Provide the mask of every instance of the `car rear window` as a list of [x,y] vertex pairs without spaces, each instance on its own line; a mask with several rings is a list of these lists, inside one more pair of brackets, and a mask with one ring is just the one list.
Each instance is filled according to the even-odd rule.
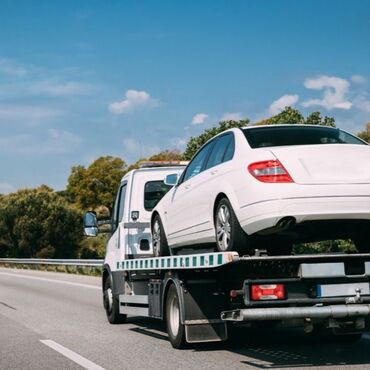
[[144,208],[148,211],[152,211],[152,210],[162,198],[171,188],[172,186],[167,185],[162,181],[150,181],[145,184],[144,193]]
[[273,147],[278,146],[303,145],[332,144],[353,144],[366,145],[363,141],[339,129],[324,127],[301,127],[303,126],[295,127],[293,126],[275,127],[268,126],[270,127],[260,127],[256,128],[242,129],[247,140],[251,148]]

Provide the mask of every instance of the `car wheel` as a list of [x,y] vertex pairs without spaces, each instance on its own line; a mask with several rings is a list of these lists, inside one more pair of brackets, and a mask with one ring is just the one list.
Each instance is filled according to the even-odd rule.
[[163,226],[159,215],[155,215],[152,226],[152,237],[153,253],[155,257],[165,256],[169,255],[169,249],[165,233],[164,232]]
[[216,208],[215,217],[215,223],[216,245],[218,251],[221,252],[232,251],[236,251],[240,253],[244,253],[247,249],[248,239],[247,241],[247,236],[241,227],[239,223],[228,199],[224,197],[218,204]]
[[112,288],[111,277],[109,276],[106,280],[104,284],[103,295],[103,302],[106,313],[109,323],[114,324],[121,324],[125,322],[127,318],[127,315],[121,314],[119,312],[119,300],[118,296],[113,294]]
[[169,289],[167,296],[166,303],[166,316],[167,332],[171,343],[173,347],[178,349],[185,348],[187,343],[185,337],[185,326],[181,322],[181,311],[178,293],[175,285],[172,284]]

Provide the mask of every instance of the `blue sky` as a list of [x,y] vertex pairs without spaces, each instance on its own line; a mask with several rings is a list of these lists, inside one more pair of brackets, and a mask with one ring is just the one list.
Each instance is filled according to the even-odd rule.
[[334,116],[338,126],[355,133],[361,130],[370,119],[370,1],[293,0],[173,1],[40,1],[0,0],[0,194],[45,183],[57,190],[64,189],[72,165],[87,165],[102,154],[119,156],[129,163],[163,149],[183,149],[187,139],[214,125],[222,118],[249,118],[254,121],[278,112],[286,105],[293,105],[304,113],[319,110],[325,115]]

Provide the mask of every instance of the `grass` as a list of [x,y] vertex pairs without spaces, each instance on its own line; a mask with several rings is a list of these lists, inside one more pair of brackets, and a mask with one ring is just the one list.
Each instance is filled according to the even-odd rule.
[[73,274],[81,275],[98,276],[102,276],[102,267],[88,266],[72,266],[56,265],[34,264],[8,263],[0,262],[0,267],[11,268],[23,269],[28,270],[33,270],[55,272],[59,272]]

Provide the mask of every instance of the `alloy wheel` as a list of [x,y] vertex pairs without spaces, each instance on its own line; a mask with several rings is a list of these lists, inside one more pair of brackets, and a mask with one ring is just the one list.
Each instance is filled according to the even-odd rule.
[[225,205],[223,204],[218,210],[217,216],[216,219],[216,229],[217,241],[219,248],[219,249],[224,251],[228,250],[229,245],[231,236],[231,228],[230,219],[231,217],[229,208]]

